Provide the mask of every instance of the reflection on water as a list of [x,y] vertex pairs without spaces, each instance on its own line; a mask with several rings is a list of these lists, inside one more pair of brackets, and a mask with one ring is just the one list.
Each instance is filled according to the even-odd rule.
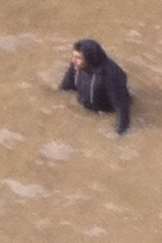
[[70,159],[70,155],[75,152],[74,151],[74,150],[71,146],[59,143],[53,142],[50,143],[45,145],[44,144],[40,152],[42,157],[48,159],[53,160],[51,159],[56,160],[65,160],[65,161]]
[[89,229],[88,229],[83,233],[89,236],[90,237],[100,237],[100,235],[105,234],[103,235],[107,234],[106,230],[103,228],[99,227],[95,225],[93,226]]
[[[118,0],[102,1],[65,1],[41,1],[37,0],[29,1],[2,1],[0,12],[0,105],[1,109],[0,130],[0,151],[1,155],[0,186],[1,197],[0,202],[1,227],[0,236],[0,242],[4,243],[48,242],[66,243],[77,242],[97,242],[134,243],[138,242],[161,243],[162,237],[162,217],[161,196],[162,186],[161,181],[162,175],[161,164],[162,152],[162,114],[162,22],[161,18],[162,0],[139,0],[122,2]],[[84,37],[94,38],[101,42],[107,51],[128,73],[130,90],[134,97],[132,112],[131,127],[127,135],[122,137],[115,133],[115,114],[107,114],[100,112],[96,114],[85,109],[79,104],[74,92],[59,92],[58,86],[71,56],[71,48],[74,41]]]
[[42,40],[38,38],[32,33],[21,33],[17,35],[9,35],[0,37],[0,49],[4,50],[8,52],[13,52],[17,50],[17,48],[21,47],[24,48],[32,46],[34,44],[38,44],[42,42]]
[[0,130],[0,144],[9,149],[12,149],[14,145],[18,142],[20,142],[24,141],[24,137],[20,134],[7,130],[9,129],[3,128],[1,129]]
[[12,179],[4,179],[3,181],[2,179],[2,184],[6,184],[14,193],[21,197],[29,198],[46,197],[48,196],[48,192],[42,187],[39,185],[24,185],[19,182]]

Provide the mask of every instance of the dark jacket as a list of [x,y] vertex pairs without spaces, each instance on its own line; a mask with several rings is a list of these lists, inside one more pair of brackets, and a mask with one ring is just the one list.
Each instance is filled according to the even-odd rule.
[[71,64],[65,75],[63,80],[61,84],[61,88],[65,90],[76,90],[78,94],[78,98],[81,103],[86,107],[93,110],[97,111],[101,110],[102,111],[115,111],[118,117],[117,120],[118,122],[117,127],[118,133],[122,133],[129,127],[130,119],[130,98],[127,87],[127,78],[126,74],[115,62],[108,58],[101,66],[85,71],[82,70],[77,73],[74,69],[73,64]]

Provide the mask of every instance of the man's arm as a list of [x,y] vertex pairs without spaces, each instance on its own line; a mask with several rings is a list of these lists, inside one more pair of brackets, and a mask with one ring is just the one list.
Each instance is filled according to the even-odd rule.
[[117,123],[118,123],[117,126],[117,131],[119,134],[123,134],[129,127],[130,123],[130,105],[129,100],[124,97],[123,98],[120,102],[120,103],[117,108],[117,110],[116,108],[118,118]]
[[128,92],[127,85],[126,87],[127,81],[127,77],[125,73],[123,72],[124,73],[120,73],[120,75],[119,79],[113,82],[112,87],[112,99],[114,106],[115,109],[117,113],[117,131],[119,134],[123,134],[129,128],[130,122],[130,96]]
[[60,86],[60,89],[67,90],[72,90],[70,89],[74,90],[75,88],[75,82],[74,84],[75,76],[75,71],[73,65],[74,64],[70,64],[70,65],[64,76],[64,77]]

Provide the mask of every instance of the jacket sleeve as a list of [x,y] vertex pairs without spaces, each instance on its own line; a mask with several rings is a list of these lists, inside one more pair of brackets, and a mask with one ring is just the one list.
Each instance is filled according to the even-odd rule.
[[121,70],[120,72],[120,69],[116,80],[113,80],[112,89],[112,99],[115,110],[117,113],[117,131],[119,134],[123,134],[129,127],[130,123],[130,96],[127,87],[127,77],[125,73]]
[[119,101],[120,103],[117,109],[118,121],[117,130],[119,134],[121,134],[125,132],[129,127],[130,123],[130,102],[127,93],[123,94],[123,98],[120,100]]
[[75,85],[74,81],[75,77],[75,71],[73,65],[74,64],[70,64],[69,68],[67,70],[61,83],[59,88],[65,90],[73,90],[75,89]]

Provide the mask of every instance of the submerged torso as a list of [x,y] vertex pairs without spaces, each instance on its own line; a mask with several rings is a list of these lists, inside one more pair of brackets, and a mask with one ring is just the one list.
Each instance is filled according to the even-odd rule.
[[113,109],[110,97],[108,95],[108,91],[107,93],[108,86],[111,86],[111,75],[107,73],[107,71],[104,66],[103,67],[99,67],[98,69],[90,71],[81,71],[76,73],[75,78],[75,87],[78,93],[78,98],[81,103],[86,107],[90,109],[95,110],[112,111]]

